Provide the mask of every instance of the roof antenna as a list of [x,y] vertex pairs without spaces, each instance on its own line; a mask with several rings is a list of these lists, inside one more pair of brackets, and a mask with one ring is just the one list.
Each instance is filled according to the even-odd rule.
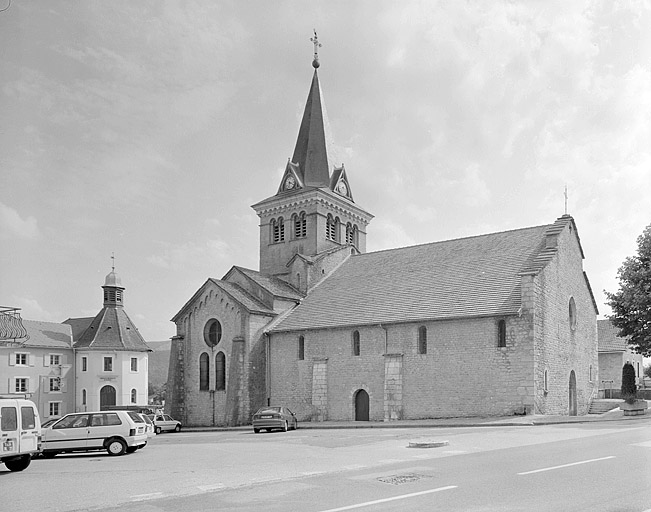
[[567,185],[565,185],[564,196],[565,209],[564,214],[566,215],[568,214],[567,207],[568,200]]
[[315,69],[317,69],[320,65],[318,58],[318,47],[322,47],[322,44],[318,41],[318,37],[315,28],[314,30],[314,37],[310,39],[314,46],[314,58],[312,64]]

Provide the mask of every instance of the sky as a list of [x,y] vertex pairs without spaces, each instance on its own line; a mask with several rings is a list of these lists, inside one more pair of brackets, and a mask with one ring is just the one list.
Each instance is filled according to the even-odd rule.
[[345,167],[356,203],[376,216],[368,227],[367,251],[373,251],[552,223],[566,211],[575,218],[585,257],[584,263],[602,319],[610,313],[603,290],[617,291],[617,270],[637,249],[636,240],[651,220],[651,2],[521,1],[314,1],[110,0],[0,0],[0,57],[0,305],[20,308],[24,319],[59,322],[68,318],[96,316],[103,304],[102,286],[113,262],[125,288],[124,307],[146,341],[164,341],[176,333],[171,319],[208,278],[221,278],[234,265],[258,269],[260,220],[249,206],[276,193],[287,160],[292,155],[313,72],[313,29],[321,42],[319,77],[336,151]]

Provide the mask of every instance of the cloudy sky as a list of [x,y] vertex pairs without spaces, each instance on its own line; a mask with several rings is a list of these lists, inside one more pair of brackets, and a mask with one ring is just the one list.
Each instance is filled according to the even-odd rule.
[[125,288],[125,308],[147,341],[165,340],[176,333],[170,319],[209,277],[221,278],[233,264],[258,269],[258,218],[249,206],[275,193],[287,159],[291,156],[312,74],[312,30],[316,28],[321,42],[319,75],[336,149],[345,165],[356,202],[375,215],[368,232],[368,251],[551,223],[565,211],[564,187],[568,190],[567,210],[576,220],[586,258],[584,262],[602,316],[609,313],[602,290],[617,290],[616,272],[626,256],[636,253],[636,239],[651,221],[651,8],[649,2],[517,1],[470,2],[454,1],[191,1],[0,0],[0,43],[0,305],[22,308],[23,318],[59,322],[69,317],[93,316],[101,309],[104,278],[111,269],[111,253]]

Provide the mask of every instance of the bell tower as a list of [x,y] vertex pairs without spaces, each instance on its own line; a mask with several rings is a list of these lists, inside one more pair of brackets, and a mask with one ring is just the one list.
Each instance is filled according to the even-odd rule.
[[297,254],[307,261],[318,259],[329,253],[348,247],[351,253],[366,251],[366,227],[374,216],[355,204],[344,164],[334,165],[328,153],[327,122],[317,70],[320,66],[317,49],[321,46],[315,31],[312,41],[314,45],[313,75],[293,155],[288,161],[276,194],[252,206],[260,218],[260,273],[277,276],[293,282],[288,265]]

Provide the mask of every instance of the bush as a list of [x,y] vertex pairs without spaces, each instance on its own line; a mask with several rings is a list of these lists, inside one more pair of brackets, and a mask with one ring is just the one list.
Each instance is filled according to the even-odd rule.
[[635,370],[632,364],[626,363],[623,367],[622,371],[622,375],[621,396],[626,402],[631,404],[635,402],[637,397],[637,387],[635,381],[636,377],[635,374]]

